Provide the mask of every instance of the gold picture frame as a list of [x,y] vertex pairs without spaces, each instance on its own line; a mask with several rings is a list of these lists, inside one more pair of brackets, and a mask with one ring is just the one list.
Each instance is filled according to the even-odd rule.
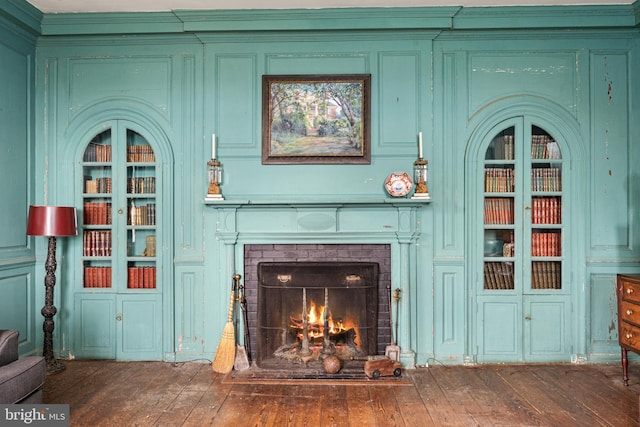
[[262,164],[371,164],[370,129],[370,74],[336,74],[334,75],[263,75],[262,82]]

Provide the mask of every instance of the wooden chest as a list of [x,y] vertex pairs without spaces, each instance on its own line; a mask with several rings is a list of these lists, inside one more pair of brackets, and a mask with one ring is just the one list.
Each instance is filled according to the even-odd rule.
[[639,354],[640,354],[640,274],[636,275],[627,275],[617,274],[616,286],[618,317],[618,338],[621,349],[621,353],[623,372],[623,380],[625,385],[628,385],[628,349]]

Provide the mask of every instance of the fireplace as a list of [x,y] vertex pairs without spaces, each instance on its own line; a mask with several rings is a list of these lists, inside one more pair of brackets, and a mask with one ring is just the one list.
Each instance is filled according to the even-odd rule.
[[[307,313],[311,315],[312,303],[321,321],[321,307],[325,305],[325,288],[327,293],[329,309],[334,318],[334,322],[342,320],[346,331],[330,335],[331,343],[343,358],[353,357],[357,359],[369,355],[384,354],[386,345],[391,342],[391,330],[389,312],[389,292],[391,288],[391,247],[387,244],[246,244],[244,248],[244,282],[248,313],[249,335],[252,360],[256,366],[265,369],[295,371],[304,376],[303,370],[311,371],[310,375],[318,375],[322,372],[317,361],[302,360],[296,356],[300,345],[299,327],[302,320],[303,293],[306,293]],[[323,351],[324,336],[321,336],[324,322],[312,321],[310,316],[307,320],[315,325],[317,336],[311,339],[309,345],[316,355]],[[349,367],[356,363],[343,363],[347,376]],[[355,345],[350,347],[351,334],[355,335]],[[357,371],[362,372],[361,360]]]
[[[214,215],[208,215],[207,229],[215,230],[215,239],[211,239],[212,253],[218,254],[211,264],[212,282],[225,283],[237,273],[241,273],[246,298],[247,328],[239,324],[238,328],[247,333],[242,341],[250,343],[249,349],[254,366],[257,359],[258,295],[258,264],[262,262],[372,262],[378,264],[377,319],[376,354],[384,355],[386,346],[392,342],[389,309],[389,291],[398,288],[402,296],[394,313],[394,340],[400,348],[399,358],[405,369],[415,368],[415,338],[411,332],[415,325],[417,263],[418,241],[420,237],[420,209],[428,204],[428,200],[415,200],[400,198],[379,198],[375,196],[344,197],[331,195],[326,197],[311,197],[292,200],[264,197],[205,202],[213,211]],[[220,288],[215,288],[222,298],[225,292]]]
[[258,302],[256,336],[257,348],[256,364],[261,368],[286,367],[288,363],[303,363],[308,366],[310,362],[319,361],[328,355],[334,355],[344,361],[359,359],[377,353],[378,299],[378,264],[369,262],[259,262],[258,267]]

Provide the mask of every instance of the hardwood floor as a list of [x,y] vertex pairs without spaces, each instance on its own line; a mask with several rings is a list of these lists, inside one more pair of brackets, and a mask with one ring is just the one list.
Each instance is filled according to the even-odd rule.
[[575,365],[570,364],[449,366],[438,365],[404,372],[405,384],[332,384],[312,385],[308,383],[237,383],[222,375],[213,373],[210,364],[194,362],[183,363],[92,361],[77,360],[65,362],[67,369],[61,373],[48,376],[44,388],[44,403],[69,403],[72,426],[309,426],[592,426],[638,426],[640,383],[640,366],[633,364],[629,368],[630,387],[623,386],[620,364]]

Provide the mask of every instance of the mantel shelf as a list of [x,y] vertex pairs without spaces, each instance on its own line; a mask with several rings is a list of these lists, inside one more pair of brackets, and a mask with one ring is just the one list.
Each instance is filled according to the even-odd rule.
[[363,207],[380,206],[407,207],[421,207],[431,202],[430,198],[419,199],[403,198],[364,198],[356,199],[354,198],[314,199],[295,198],[290,200],[284,199],[240,199],[204,200],[204,205],[215,208],[249,208],[253,207],[260,208],[303,207],[336,207],[351,206],[355,207],[359,206]]

